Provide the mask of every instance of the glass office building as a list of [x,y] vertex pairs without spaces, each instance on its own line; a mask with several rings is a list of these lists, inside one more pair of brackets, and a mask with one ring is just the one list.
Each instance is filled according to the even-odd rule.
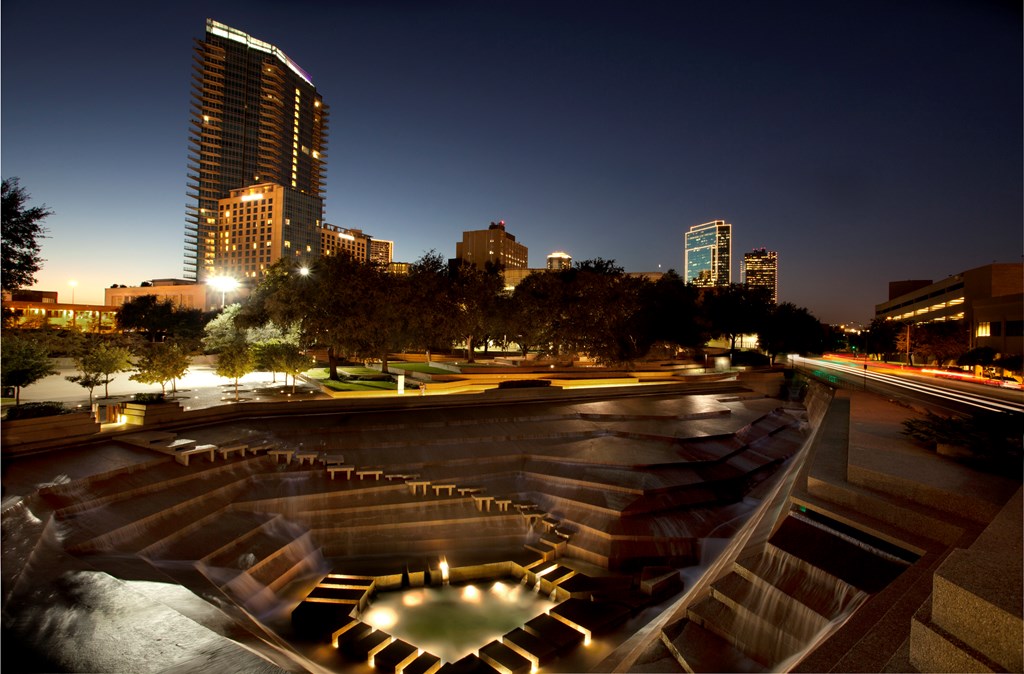
[[[328,109],[307,74],[278,48],[218,22],[207,19],[205,39],[196,41],[190,128],[187,194],[189,203],[186,218],[185,277],[201,281],[217,272],[218,228],[218,201],[231,197],[231,191],[271,182],[297,194],[289,203],[303,203],[310,199],[322,201],[325,184]],[[293,236],[297,239],[317,241],[315,228],[307,234]],[[310,219],[310,228],[319,225],[320,213]]]
[[721,220],[716,221],[693,226],[685,233],[684,268],[686,282],[702,287],[711,287],[731,284],[731,225]]
[[769,291],[772,303],[778,303],[778,253],[761,248],[745,253],[741,265],[741,282],[748,287],[763,288]]

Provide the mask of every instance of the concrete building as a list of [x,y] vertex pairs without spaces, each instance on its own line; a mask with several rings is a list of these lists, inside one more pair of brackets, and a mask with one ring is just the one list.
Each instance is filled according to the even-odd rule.
[[[284,233],[296,252],[317,245],[314,221],[321,219],[323,207],[311,203],[322,200],[325,181],[328,109],[307,74],[277,47],[208,18],[205,39],[196,41],[191,113],[187,191],[189,202],[186,217],[185,278],[201,281],[225,271],[215,267],[238,266],[217,255],[221,245],[220,201],[229,198],[234,190],[272,183],[294,194],[290,201],[318,214],[302,224],[310,229],[302,233]],[[258,263],[247,263],[250,279],[259,273]]]
[[[110,307],[118,308],[127,301],[146,295],[153,295],[163,300],[170,300],[176,307],[186,309],[199,309],[206,311],[221,307],[220,291],[216,291],[207,285],[184,279],[154,279],[138,286],[129,286],[117,285],[104,289],[104,304]],[[232,300],[240,299],[242,290],[227,299]]]
[[711,287],[731,284],[731,225],[720,219],[710,222],[693,226],[685,233],[684,258],[684,278],[686,282],[702,287]]
[[388,265],[393,262],[394,241],[370,238],[368,244],[368,253],[370,261]]
[[771,300],[773,304],[778,302],[778,255],[776,251],[771,251],[761,248],[745,253],[741,265],[741,282],[749,287],[766,288],[771,294]]
[[118,307],[106,305],[95,305],[71,302],[60,302],[57,291],[27,290],[20,289],[10,292],[4,291],[2,297],[3,310],[7,324],[13,327],[25,329],[73,329],[85,332],[112,332],[116,329],[115,321]]
[[267,268],[281,258],[289,258],[305,265],[320,255],[321,235],[322,200],[274,183],[264,183],[230,191],[229,197],[218,200],[214,248],[208,277],[227,276],[254,286],[266,272]]
[[528,267],[528,247],[516,241],[515,236],[507,232],[504,221],[493,223],[485,230],[464,231],[462,241],[456,244],[456,258],[483,268],[487,262],[497,263],[508,269],[523,269]]
[[917,324],[962,319],[969,330],[972,347],[989,346],[1004,354],[1024,353],[1024,266],[1020,263],[994,263],[962,272],[937,282],[917,280],[890,283],[889,300],[875,306],[875,318]]
[[372,238],[357,229],[349,229],[325,223],[318,228],[320,243],[319,249],[321,255],[328,256],[340,254],[346,254],[360,261],[368,261]]
[[560,251],[555,251],[548,255],[546,261],[546,269],[549,270],[555,271],[572,268],[572,257],[567,253]]

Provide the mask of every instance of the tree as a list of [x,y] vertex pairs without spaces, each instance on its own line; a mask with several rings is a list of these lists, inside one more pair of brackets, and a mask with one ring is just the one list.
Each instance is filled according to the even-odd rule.
[[81,385],[90,388],[90,404],[92,399],[92,388],[88,385],[94,380],[93,386],[104,384],[104,397],[109,399],[109,383],[115,379],[111,375],[131,369],[130,359],[132,354],[128,348],[103,339],[97,339],[86,342],[82,352],[74,358],[75,364],[81,375],[69,380],[76,381]]
[[735,351],[736,340],[740,335],[757,333],[761,330],[771,307],[770,292],[764,288],[747,286],[740,284],[729,285],[711,288],[705,293],[702,306],[712,334],[725,337],[730,341],[730,351]]
[[490,331],[498,308],[497,296],[503,291],[504,283],[500,274],[500,268],[488,262],[483,269],[474,264],[459,260],[449,269],[449,282],[450,300],[454,309],[453,318],[453,331],[466,341],[467,362],[474,363],[474,346],[477,340],[485,337]]
[[2,290],[12,291],[35,283],[35,275],[39,270],[43,261],[41,257],[39,239],[44,238],[46,231],[41,222],[53,212],[44,205],[30,208],[25,207],[31,196],[19,185],[19,178],[2,179],[2,237],[0,237],[0,251],[2,251]]
[[239,394],[238,389],[239,379],[252,371],[255,364],[255,356],[248,344],[243,341],[239,340],[222,349],[218,357],[216,373],[221,376],[234,379],[235,401],[239,401]]
[[304,353],[297,345],[289,343],[279,343],[270,346],[268,357],[269,363],[274,371],[280,371],[286,373],[285,382],[287,386],[287,376],[292,375],[292,393],[296,392],[296,377],[310,368],[312,364],[312,359]]
[[3,341],[0,362],[0,383],[4,388],[13,387],[15,391],[15,405],[20,405],[20,390],[47,376],[58,373],[52,366],[51,361],[45,348],[35,340],[14,336],[7,336]]
[[769,355],[772,365],[778,353],[818,353],[822,352],[823,332],[821,322],[805,308],[786,302],[773,307],[758,333],[760,347]]
[[139,370],[130,376],[131,380],[146,384],[160,383],[163,393],[166,393],[166,385],[168,381],[173,382],[186,374],[191,363],[191,359],[186,349],[174,342],[169,342],[148,343],[141,348],[137,360],[132,364]]
[[116,320],[118,328],[124,332],[137,332],[153,343],[173,337],[179,340],[197,340],[202,337],[205,320],[201,309],[189,309],[177,307],[169,298],[162,299],[155,295],[144,295],[128,299],[118,311]]
[[888,356],[898,350],[897,340],[900,333],[905,331],[905,326],[894,321],[875,318],[870,322],[864,341],[864,353],[868,355],[877,355],[883,360],[888,360]]
[[928,323],[917,327],[916,334],[915,347],[921,352],[927,354],[936,361],[937,366],[941,367],[951,360],[955,360],[967,352],[969,347],[969,339],[968,330],[963,320]]

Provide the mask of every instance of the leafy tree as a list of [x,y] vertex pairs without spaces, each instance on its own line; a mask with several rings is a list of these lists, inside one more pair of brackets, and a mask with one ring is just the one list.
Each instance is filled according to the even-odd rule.
[[202,310],[196,309],[189,309],[178,307],[168,298],[162,299],[155,295],[143,295],[127,300],[118,311],[116,321],[118,328],[124,332],[133,332],[143,335],[148,341],[155,342],[174,337],[180,341],[201,339],[205,322]]
[[499,267],[488,262],[483,269],[472,263],[457,260],[449,269],[449,284],[450,300],[453,307],[452,321],[453,332],[466,342],[467,362],[474,363],[474,348],[477,341],[486,337],[494,326],[498,305],[497,296],[503,291],[504,286]]
[[942,366],[951,360],[955,360],[967,352],[969,345],[968,330],[963,320],[927,323],[918,327],[917,332],[916,346],[922,352],[927,354],[936,361],[938,366]]
[[76,383],[88,390],[90,407],[92,406],[94,389],[103,383],[103,377],[98,373],[88,373],[84,372],[80,374],[67,376],[64,378],[71,382]]
[[131,369],[131,352],[128,348],[103,339],[95,339],[86,342],[81,353],[74,358],[75,364],[81,375],[69,380],[75,381],[81,385],[90,388],[90,404],[92,399],[92,388],[88,385],[93,381],[97,382],[91,386],[104,385],[104,397],[109,398],[109,383],[115,379],[111,375]]
[[166,393],[166,382],[174,382],[186,374],[191,363],[191,359],[187,350],[177,343],[170,341],[166,342],[148,343],[141,348],[137,359],[133,364],[138,371],[130,376],[131,380],[146,384],[161,384],[162,393]]
[[4,388],[11,387],[15,388],[15,405],[20,405],[20,390],[52,374],[56,374],[57,370],[53,368],[46,349],[35,340],[17,336],[6,336],[3,340],[0,358],[0,383]]
[[730,350],[735,351],[736,340],[740,335],[757,333],[761,330],[768,315],[771,304],[770,293],[766,288],[751,287],[740,284],[710,288],[706,291],[702,304],[704,314],[709,323],[710,333],[727,338],[730,342]]
[[19,184],[19,178],[2,179],[2,237],[0,237],[0,251],[2,251],[2,290],[12,291],[22,287],[32,285],[43,261],[41,257],[39,239],[45,237],[46,231],[41,222],[53,212],[45,206],[25,208],[30,196]]
[[511,326],[507,329],[520,346],[524,357],[532,349],[546,353],[558,353],[561,342],[561,327],[567,319],[563,312],[564,306],[561,300],[564,286],[560,272],[546,271],[529,275],[520,282],[512,292],[511,305],[505,312],[506,320]]
[[696,287],[688,283],[677,273],[671,269],[654,282],[645,285],[641,297],[642,312],[639,318],[647,324],[646,329],[653,341],[671,344],[684,348],[695,349],[705,344],[709,337],[706,323],[698,308],[699,291]]
[[427,364],[429,365],[431,350],[440,347],[449,348],[455,336],[454,307],[451,297],[447,291],[448,284],[447,263],[440,254],[431,250],[410,266],[409,274],[405,279],[407,308],[406,325],[408,329],[407,340],[408,347],[423,349],[426,353]]
[[902,323],[876,318],[871,321],[865,336],[863,349],[865,354],[876,355],[887,361],[890,355],[898,351],[897,340],[900,331],[905,332],[905,327]]
[[984,346],[972,349],[961,355],[957,360],[957,364],[963,366],[985,366],[990,365],[995,361],[997,354],[995,348]]
[[253,371],[255,363],[255,356],[248,344],[243,341],[239,340],[222,349],[218,357],[217,365],[215,370],[218,375],[234,379],[235,401],[239,401],[238,383],[240,378]]
[[758,334],[761,349],[768,353],[772,364],[779,353],[818,353],[822,351],[823,340],[822,323],[805,308],[787,302],[773,306]]
[[285,384],[287,384],[287,376],[292,375],[292,393],[296,392],[296,377],[310,368],[312,364],[312,359],[304,353],[297,345],[289,343],[273,344],[269,355],[269,361],[273,370],[286,373]]

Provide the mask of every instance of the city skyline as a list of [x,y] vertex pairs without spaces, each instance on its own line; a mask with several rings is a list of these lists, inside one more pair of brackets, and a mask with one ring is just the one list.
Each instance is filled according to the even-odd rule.
[[52,208],[37,287],[69,296],[74,279],[78,301],[100,303],[104,286],[181,276],[191,49],[209,17],[278,47],[306,70],[332,108],[325,222],[394,241],[394,260],[412,261],[432,249],[449,258],[461,234],[501,219],[532,252],[528,267],[540,268],[547,253],[564,249],[577,261],[602,256],[633,272],[683,270],[683,235],[690,226],[720,218],[733,224],[736,251],[767,247],[785,256],[786,270],[779,300],[805,306],[825,322],[868,321],[892,279],[941,277],[991,262],[1021,259],[1021,9],[1008,3],[863,3],[853,6],[725,4],[712,8],[681,3],[336,3],[184,3],[142,11],[102,2],[86,6],[57,2],[44,7],[16,1],[3,6],[3,177],[19,177],[32,202]]

